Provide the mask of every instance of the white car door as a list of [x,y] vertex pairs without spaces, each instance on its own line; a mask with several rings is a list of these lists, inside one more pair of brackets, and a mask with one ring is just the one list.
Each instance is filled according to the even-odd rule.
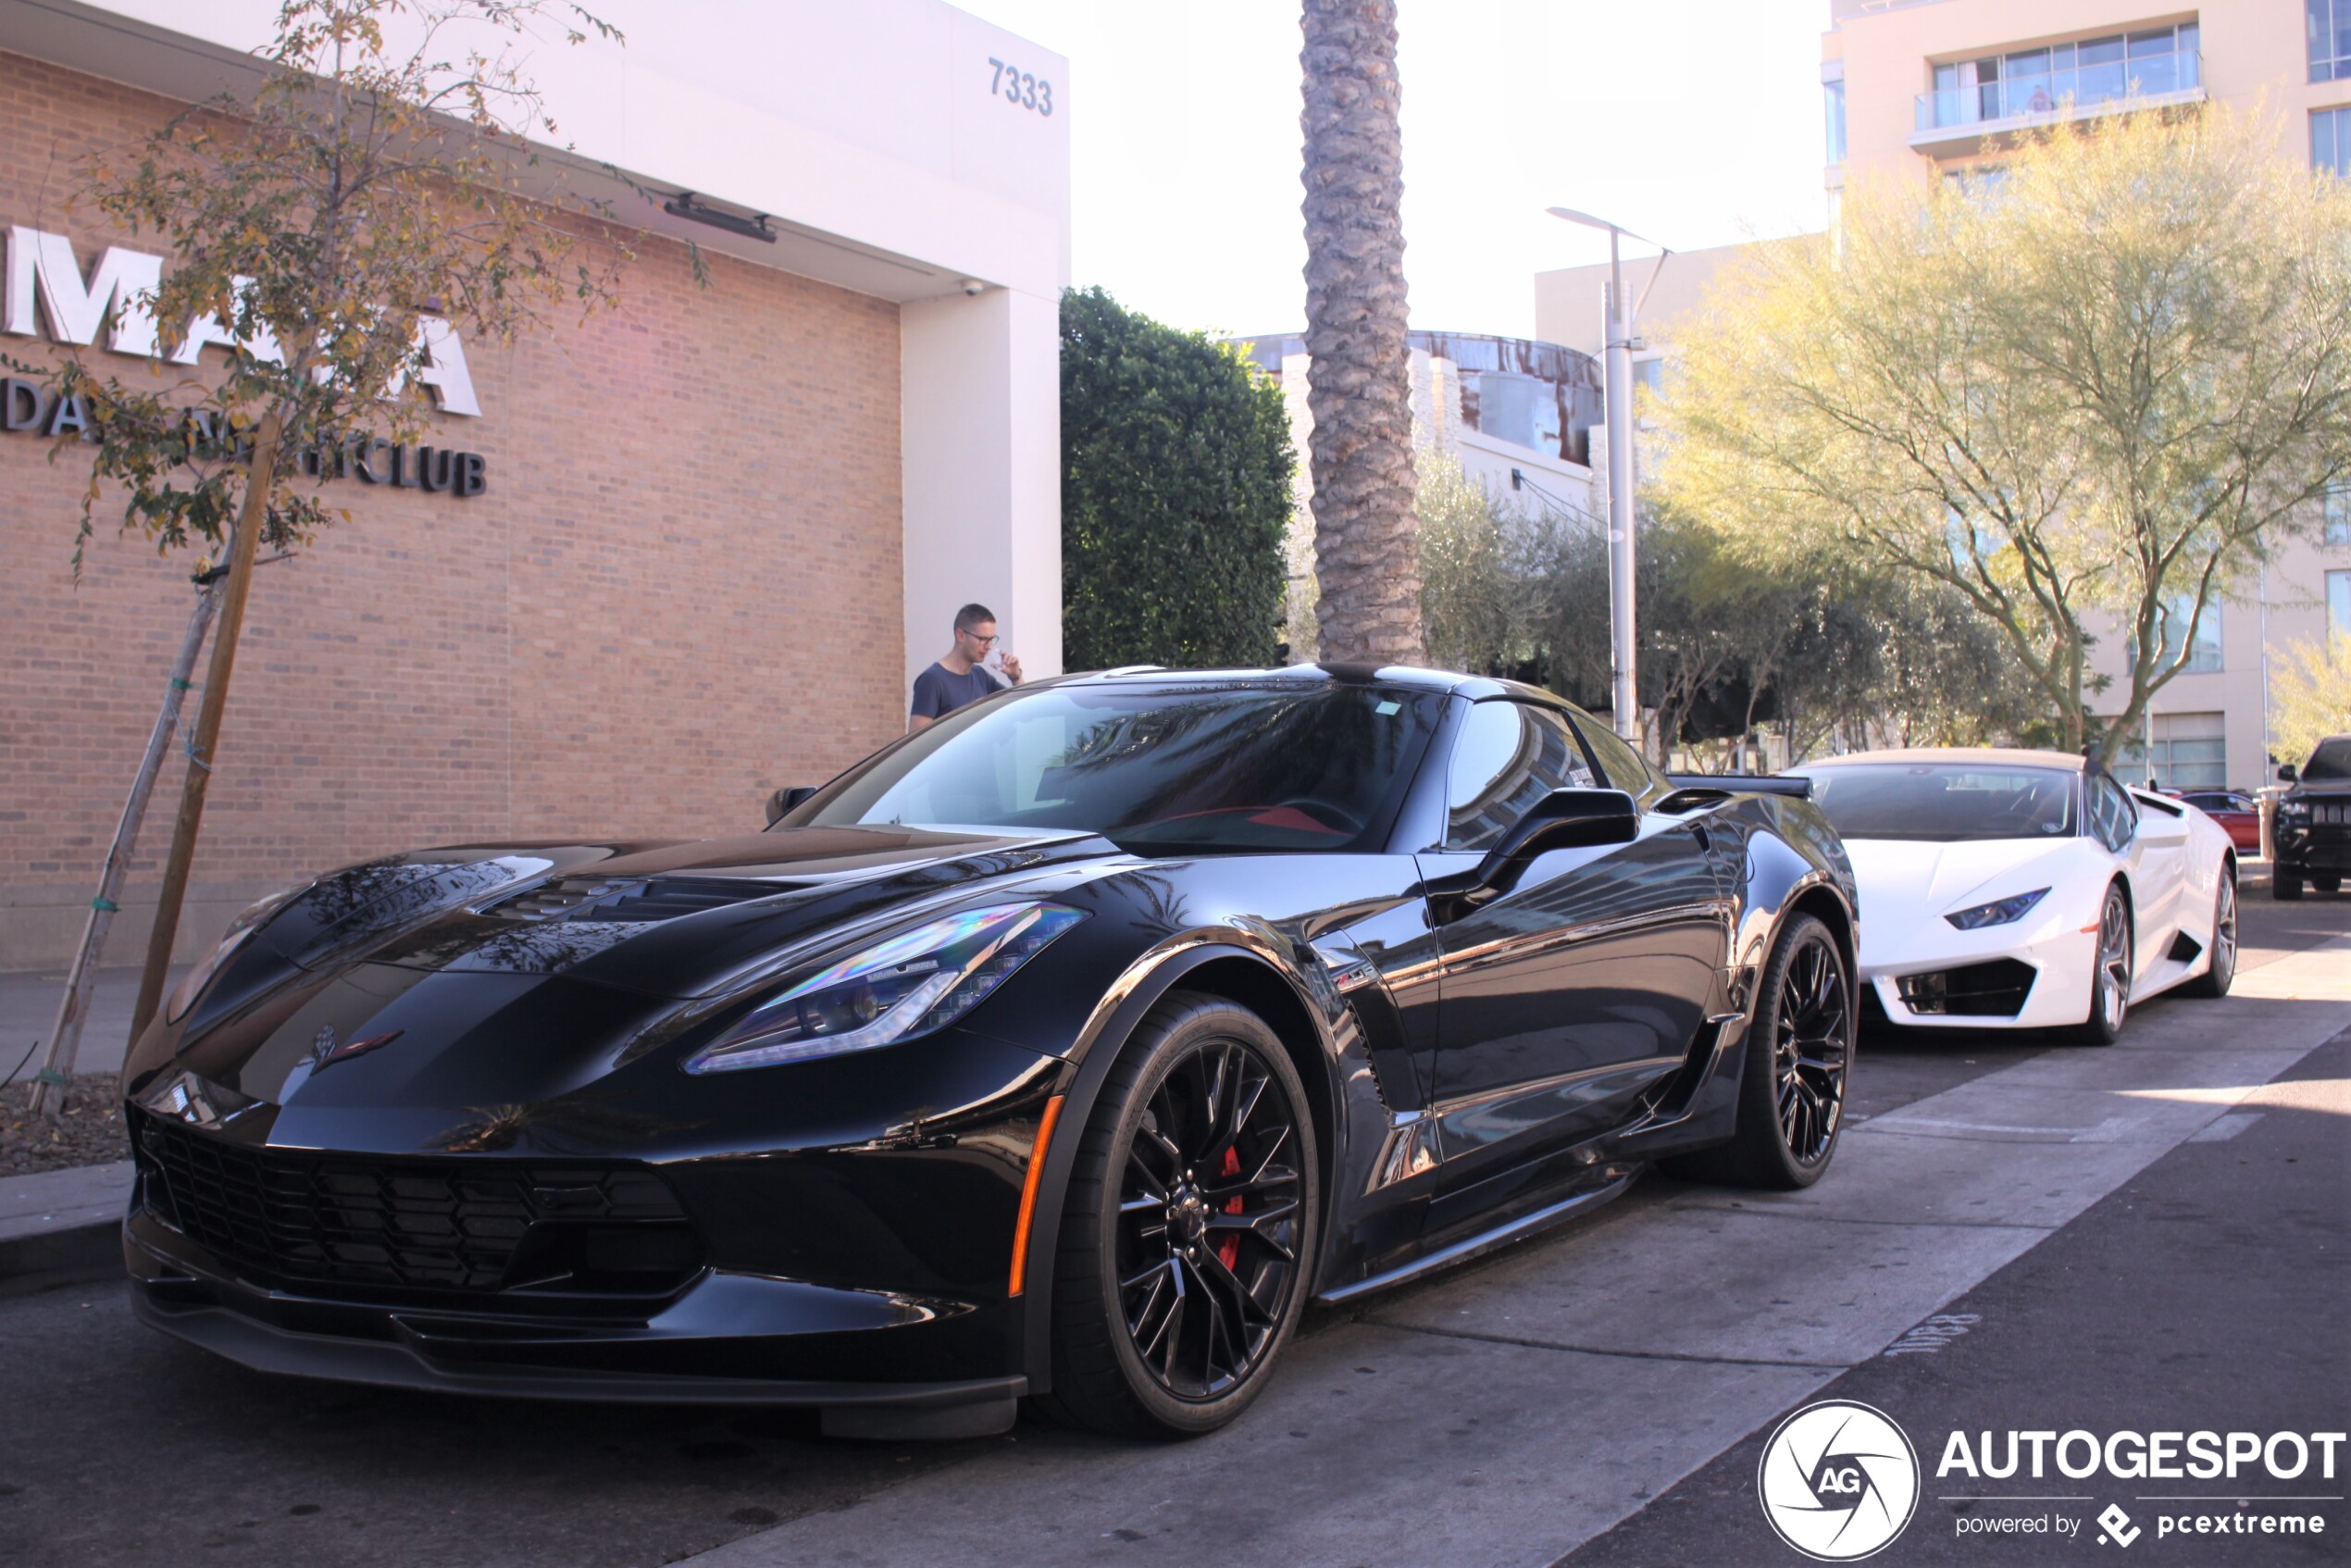
[[[2189,879],[2187,875],[2191,828],[2185,808],[2158,799],[2133,794],[2136,820],[2133,847],[2137,861],[2134,886],[2143,885],[2146,913],[2142,919],[2146,929],[2141,952],[2146,964],[2161,961],[2185,920],[2184,894]],[[2150,951],[2146,940],[2160,943]]]
[[[2185,842],[2184,820],[2169,817],[2155,808],[2145,808],[2108,775],[2097,775],[2091,779],[2091,820],[2096,835],[2115,855],[2130,884],[2133,928],[2133,989],[2135,997],[2144,979],[2161,959],[2176,932],[2180,874]],[[2173,831],[2168,834],[2146,818],[2168,821]]]

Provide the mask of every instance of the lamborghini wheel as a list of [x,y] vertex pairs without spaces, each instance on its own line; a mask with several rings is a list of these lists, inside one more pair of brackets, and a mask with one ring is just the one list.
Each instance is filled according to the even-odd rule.
[[2193,995],[2213,998],[2225,996],[2232,986],[2237,960],[2237,901],[2233,865],[2224,864],[2219,879],[2212,932],[2208,945],[2209,960],[2207,970],[2190,981],[2185,989]]
[[2120,882],[2108,886],[2098,922],[2091,978],[2092,993],[2088,1017],[2072,1030],[2073,1039],[2083,1043],[2104,1046],[2113,1044],[2120,1037],[2128,1011],[2133,974],[2132,916],[2128,900]]
[[1256,1014],[1218,999],[1175,992],[1154,1008],[1109,1073],[1082,1138],[1064,1213],[1055,1275],[1053,1388],[1039,1402],[1056,1418],[1094,1430],[1134,1437],[1180,1437],[1208,1432],[1232,1420],[1261,1393],[1303,1309],[1315,1244],[1318,1182],[1314,1135],[1302,1086],[1278,1039]]

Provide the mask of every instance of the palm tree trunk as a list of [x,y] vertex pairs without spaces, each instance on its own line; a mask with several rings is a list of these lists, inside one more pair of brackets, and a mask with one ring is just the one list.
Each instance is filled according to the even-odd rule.
[[1325,659],[1412,665],[1424,661],[1400,214],[1402,189],[1395,0],[1304,0],[1302,67],[1309,396],[1321,653]]

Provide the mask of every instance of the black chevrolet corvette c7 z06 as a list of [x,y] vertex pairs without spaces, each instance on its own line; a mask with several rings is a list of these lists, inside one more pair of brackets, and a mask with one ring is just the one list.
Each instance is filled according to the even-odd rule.
[[256,1368],[411,1388],[593,1400],[728,1400],[815,1406],[835,1434],[954,1436],[1002,1429],[1025,1395],[1062,1418],[1108,1432],[1184,1435],[1229,1421],[1263,1389],[1308,1299],[1347,1300],[1508,1241],[1620,1193],[1647,1163],[1762,1188],[1810,1184],[1835,1152],[1855,1024],[1855,888],[1839,841],[1796,780],[1663,778],[1593,719],[1529,687],[1432,672],[1331,666],[1267,672],[1110,672],[1015,688],[903,738],[791,806],[766,832],[698,841],[479,845],[423,851],[334,872],[246,914],[136,1043],[124,1080],[139,1176],[124,1235],[141,1315],[163,1330]]

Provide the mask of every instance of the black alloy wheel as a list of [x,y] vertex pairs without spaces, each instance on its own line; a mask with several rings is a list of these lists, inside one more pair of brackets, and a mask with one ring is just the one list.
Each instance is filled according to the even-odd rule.
[[1679,1176],[1770,1189],[1792,1189],[1810,1186],[1829,1166],[1839,1137],[1857,1025],[1854,990],[1845,953],[1826,924],[1810,915],[1794,917],[1783,931],[1763,971],[1757,1011],[1748,1028],[1735,1131],[1729,1144],[1665,1162],[1668,1172]]
[[1823,929],[1818,940],[1798,943],[1782,977],[1780,994],[1773,1011],[1773,1096],[1782,1137],[1791,1157],[1801,1165],[1824,1162],[1834,1143],[1841,1114],[1850,1035],[1850,1000],[1839,955]]
[[2194,995],[2215,998],[2226,995],[2233,983],[2238,950],[2237,902],[2233,863],[2224,863],[2220,869],[2215,898],[2214,924],[2208,947],[2209,961],[2206,971],[2190,981],[2186,989]]
[[1280,1042],[1254,1014],[1215,999],[1175,993],[1152,1011],[1106,1077],[1073,1170],[1056,1269],[1054,1389],[1040,1401],[1052,1415],[1092,1429],[1135,1436],[1184,1436],[1222,1426],[1256,1397],[1303,1308],[1315,1237],[1315,1141],[1301,1083]]
[[2112,1045],[2120,1037],[2127,1016],[2133,975],[2133,924],[2129,902],[2120,882],[2109,885],[2102,903],[2094,952],[2091,1003],[2087,1019],[2072,1030],[2073,1038],[2085,1044]]

